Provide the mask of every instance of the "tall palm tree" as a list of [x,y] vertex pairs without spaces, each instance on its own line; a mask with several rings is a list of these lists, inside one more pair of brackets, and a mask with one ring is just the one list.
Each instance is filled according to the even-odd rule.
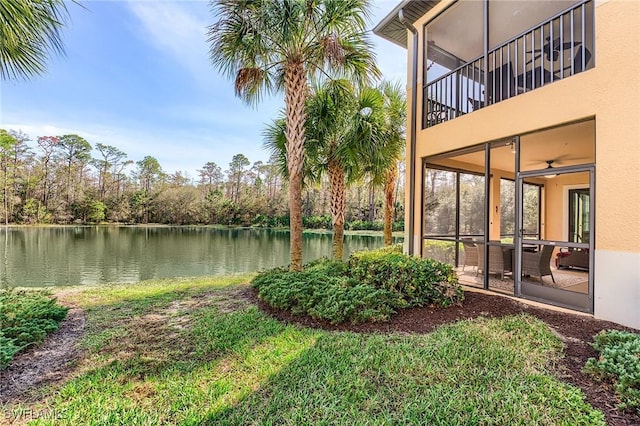
[[400,83],[383,82],[379,87],[384,97],[384,127],[382,143],[386,157],[373,169],[379,171],[383,179],[384,197],[384,225],[383,232],[385,245],[392,245],[392,228],[395,209],[394,202],[395,188],[398,172],[398,164],[405,150],[406,130],[406,95]]
[[0,0],[0,75],[3,80],[14,79],[24,79],[44,73],[46,69],[46,61],[50,54],[64,54],[60,31],[69,15],[63,0]]
[[[367,87],[356,90],[353,84],[343,79],[327,81],[311,90],[306,105],[305,148],[306,152],[304,170],[307,184],[319,183],[321,175],[325,174],[329,177],[330,193],[330,209],[332,217],[333,242],[332,256],[336,259],[342,259],[345,221],[346,193],[347,185],[360,180],[368,169],[369,160],[378,150],[380,137],[383,133],[384,100],[379,90]],[[280,118],[266,128],[264,134],[266,147],[280,159],[281,170],[286,174],[285,135],[284,119]]]
[[378,115],[376,120],[375,149],[369,151],[367,156],[363,158],[372,189],[376,187],[384,187],[384,227],[383,232],[385,245],[392,245],[392,228],[394,212],[394,197],[395,187],[398,171],[398,163],[402,157],[405,147],[406,95],[399,83],[382,82],[377,89],[383,100],[382,112]]
[[290,231],[291,251],[291,270],[302,270],[302,180],[305,144],[305,103],[310,79],[328,74],[347,75],[359,82],[367,81],[370,76],[379,74],[366,32],[366,19],[369,13],[369,0],[212,0],[213,12],[217,20],[209,29],[209,38],[211,59],[215,67],[235,81],[236,95],[249,102],[259,101],[262,95],[284,91],[286,112],[286,153],[289,182]]
[[326,81],[323,86],[316,89],[307,104],[307,144],[310,158],[317,175],[326,173],[329,179],[330,193],[330,208],[332,219],[332,255],[334,259],[342,260],[344,234],[346,190],[347,184],[358,178],[360,169],[356,156],[357,152],[358,136],[354,133],[357,126],[359,100],[352,84],[345,80]]
[[[287,181],[289,179],[287,162],[286,139],[286,115],[284,111],[281,111],[278,117],[270,123],[268,123],[262,133],[265,148],[270,152],[270,158],[274,158],[277,169],[277,173],[284,177]],[[319,183],[321,177],[318,173],[318,168],[312,161],[315,155],[307,155],[306,151],[303,161],[302,184],[302,188],[308,188]],[[308,150],[309,141],[308,136],[305,136],[305,151]],[[306,121],[306,127],[308,127],[308,121]]]

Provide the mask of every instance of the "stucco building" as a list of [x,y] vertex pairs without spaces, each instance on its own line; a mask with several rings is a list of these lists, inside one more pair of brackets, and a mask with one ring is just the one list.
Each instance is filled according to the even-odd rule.
[[379,35],[408,49],[408,120],[407,133],[406,246],[411,254],[433,257],[455,265],[463,283],[591,313],[597,317],[640,329],[640,2],[620,0],[532,1],[474,0],[404,0],[373,30]]

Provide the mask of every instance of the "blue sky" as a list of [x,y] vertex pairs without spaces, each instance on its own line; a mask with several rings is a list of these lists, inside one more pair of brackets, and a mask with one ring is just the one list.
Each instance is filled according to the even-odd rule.
[[[2,81],[0,88],[0,128],[22,130],[34,140],[39,136],[74,133],[82,136],[92,144],[101,143],[115,146],[128,154],[128,158],[137,161],[148,155],[156,157],[166,172],[185,171],[193,178],[197,178],[197,170],[209,161],[214,161],[225,170],[233,155],[243,152],[251,162],[268,159],[268,153],[262,149],[261,130],[283,105],[282,96],[266,99],[256,106],[248,106],[234,96],[233,83],[221,75],[210,65],[206,40],[206,27],[214,21],[208,1],[86,1],[81,3],[85,8],[69,2],[71,19],[63,35],[67,57],[56,57],[49,61],[47,74],[28,81]],[[406,65],[406,51],[372,34],[379,65],[386,79],[405,81]],[[371,28],[398,4],[398,0],[374,0]]]

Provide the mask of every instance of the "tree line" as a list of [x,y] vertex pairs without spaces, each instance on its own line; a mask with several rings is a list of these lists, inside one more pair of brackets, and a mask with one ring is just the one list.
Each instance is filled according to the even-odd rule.
[[[249,103],[258,103],[264,94],[284,92],[284,116],[276,127],[283,130],[279,145],[281,171],[288,181],[288,198],[291,259],[290,270],[302,271],[302,241],[304,180],[309,170],[305,165],[306,152],[317,149],[306,142],[314,138],[330,179],[331,217],[334,240],[333,257],[340,258],[346,208],[345,198],[351,165],[356,164],[358,179],[362,178],[365,169],[373,181],[384,182],[385,191],[384,226],[385,244],[391,244],[391,218],[394,213],[392,199],[397,171],[398,149],[403,131],[401,115],[394,112],[392,96],[371,85],[381,77],[369,39],[367,26],[371,5],[369,0],[319,0],[313,4],[305,0],[242,2],[210,0],[214,19],[207,32],[212,64],[223,74],[234,81],[235,94]],[[0,8],[8,43],[0,43],[1,79],[26,78],[43,73],[48,54],[64,52],[59,33],[68,12],[62,0],[21,0],[20,7]],[[106,212],[106,190],[116,186],[116,199],[121,196],[120,185],[128,183],[123,172],[128,161],[116,147],[114,162],[109,160],[97,145],[104,158],[98,165],[98,200],[93,200],[87,216],[99,217]],[[333,112],[319,114],[321,130],[307,122],[307,115],[312,109],[308,96],[321,96],[322,91],[339,95],[331,101],[340,123],[337,131],[331,128]],[[142,216],[149,221],[151,201],[149,192],[142,188],[144,160],[135,163],[140,174],[134,181],[138,196],[130,212],[122,210],[123,216]],[[38,219],[49,214],[52,191],[48,163],[53,153],[51,149],[41,173],[40,202],[33,205]],[[8,200],[9,172],[4,175],[6,222],[14,202]],[[339,141],[348,139],[351,135],[364,142],[357,151]],[[351,86],[346,90],[334,91],[330,86],[339,79]],[[369,103],[367,92],[380,99],[364,107],[352,109],[353,105]],[[363,148],[366,153],[361,164],[351,162]],[[343,97],[349,98],[346,116],[340,113]],[[47,137],[38,138],[38,145],[46,152]],[[239,193],[231,196],[232,203],[239,201]],[[32,6],[41,4],[36,13],[31,13]],[[148,157],[149,165],[155,167],[154,158]],[[184,210],[184,205],[176,205],[174,209]],[[55,146],[60,138],[49,141]],[[107,177],[116,182],[108,185]],[[128,203],[120,203],[118,207],[126,207]]]
[[[288,226],[287,193],[288,184],[281,174],[279,159],[274,155],[268,161],[251,161],[243,154],[235,155],[225,169],[212,161],[206,162],[194,177],[179,171],[169,174],[152,155],[135,162],[122,150],[114,146],[98,143],[93,146],[80,135],[40,136],[34,140],[20,131],[0,129],[0,183],[2,204],[0,208],[0,217],[3,223],[27,224],[48,223],[60,224],[109,222],[118,223],[208,224],[254,226]],[[347,195],[347,220],[357,229],[380,228],[382,197],[380,188],[374,184],[366,184],[351,189]],[[303,208],[306,228],[331,228],[329,184],[327,179],[322,179],[304,189]],[[399,203],[402,192],[398,188],[396,196],[400,213],[403,209]]]

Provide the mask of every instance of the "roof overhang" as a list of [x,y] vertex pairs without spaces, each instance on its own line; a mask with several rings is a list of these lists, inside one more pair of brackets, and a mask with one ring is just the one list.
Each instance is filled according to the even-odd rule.
[[404,48],[407,48],[407,29],[399,19],[398,14],[401,9],[405,17],[412,25],[415,22],[441,1],[439,0],[402,0],[400,4],[393,9],[381,22],[377,24],[373,31],[377,35]]

